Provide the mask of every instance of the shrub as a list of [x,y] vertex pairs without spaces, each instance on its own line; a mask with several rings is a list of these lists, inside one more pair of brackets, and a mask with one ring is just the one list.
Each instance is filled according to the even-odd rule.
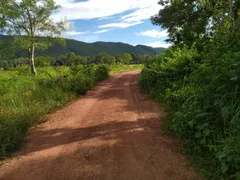
[[104,80],[108,78],[109,76],[109,70],[107,66],[105,65],[99,65],[97,66],[96,67],[95,76],[95,80],[96,82]]
[[231,52],[219,53],[213,52],[207,56],[201,57],[194,48],[189,48],[185,47],[181,49],[173,48],[167,51],[162,55],[158,55],[146,64],[143,70],[139,84],[143,93],[151,94],[156,100],[165,102],[165,106],[169,113],[168,123],[169,127],[176,135],[184,140],[185,151],[189,153],[193,153],[206,160],[214,168],[202,167],[208,174],[208,178],[240,179],[240,155],[239,151],[240,145],[240,90],[239,86],[240,82],[240,52]]

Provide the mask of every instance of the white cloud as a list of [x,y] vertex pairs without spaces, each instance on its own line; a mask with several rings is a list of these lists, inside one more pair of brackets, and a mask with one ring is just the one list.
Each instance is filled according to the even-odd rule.
[[114,28],[112,27],[119,28],[125,28],[133,26],[144,23],[140,21],[140,22],[127,23],[123,22],[117,23],[112,23],[99,26],[99,28],[111,28],[109,27]]
[[108,18],[114,15],[122,13],[129,10],[135,11],[131,13],[122,17],[122,22],[118,22],[110,24],[102,25],[108,27],[119,27],[121,28],[139,24],[142,20],[149,19],[153,15],[157,14],[161,6],[157,5],[158,1],[156,0],[129,0],[124,3],[118,0],[90,0],[81,2],[77,2],[73,0],[55,0],[56,3],[63,6],[53,14],[52,18],[57,21],[65,17],[69,20],[86,19],[92,19],[96,18],[100,19],[104,18]]
[[84,35],[77,37],[77,39],[76,40],[90,43],[94,42],[99,41],[99,36],[90,34],[91,35]]
[[141,36],[146,36],[156,38],[163,38],[168,36],[167,30],[162,31],[152,30],[148,30],[138,33],[137,34]]
[[70,3],[74,3],[74,0],[55,0],[56,4],[62,6],[64,6]]
[[147,7],[141,8],[140,8],[134,12],[130,14],[123,16],[122,18],[124,21],[125,22],[142,21],[140,20],[150,19],[150,17],[156,14],[157,14],[160,9],[160,8],[164,8],[155,4],[157,3],[153,4]]
[[70,36],[81,35],[88,33],[89,32],[79,32],[75,30],[70,30],[72,31],[67,31],[64,33],[66,36]]
[[109,31],[110,31],[110,29],[107,29],[98,31],[94,32],[97,34],[105,33]]
[[58,19],[65,16],[70,20],[83,19],[87,19],[100,18],[110,16],[124,12],[128,10],[136,10],[145,9],[145,12],[147,9],[152,10],[157,10],[151,12],[151,15],[156,14],[158,11],[160,6],[157,5],[157,0],[128,0],[125,4],[121,1],[117,0],[91,0],[80,2],[76,2],[73,0],[55,0],[56,3],[62,6],[53,16],[53,17]]
[[87,37],[92,37],[94,33],[95,34],[98,34],[105,33],[111,30],[109,29],[104,29],[106,30],[102,30],[94,32],[89,31],[81,32],[74,30],[69,30],[64,32],[63,35],[67,37],[69,36],[84,35]]
[[167,48],[171,46],[171,44],[162,42],[160,41],[161,42],[157,41],[155,42],[153,42],[144,44],[144,45],[153,47],[157,48],[155,47],[162,47]]

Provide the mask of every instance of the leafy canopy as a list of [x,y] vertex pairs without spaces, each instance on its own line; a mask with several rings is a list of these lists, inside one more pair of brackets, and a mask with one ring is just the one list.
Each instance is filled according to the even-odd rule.
[[[61,37],[61,33],[65,28],[65,23],[61,21],[62,22],[55,22],[51,19],[51,15],[55,10],[59,8],[59,6],[55,4],[54,0],[23,0],[19,1],[13,0],[3,0],[0,9],[0,20],[1,30],[6,34],[15,36],[15,41],[21,48],[28,49],[33,43],[36,48],[43,50],[46,49],[54,43],[59,42],[64,43],[63,39],[57,37]],[[50,39],[50,37],[55,37],[54,39]]]
[[164,9],[161,9],[158,14],[152,17],[152,21],[154,25],[159,25],[166,29],[168,29],[169,37],[168,41],[173,43],[176,45],[181,45],[185,44],[189,46],[193,44],[197,44],[197,47],[201,49],[203,43],[208,43],[213,37],[215,32],[229,32],[234,34],[238,29],[239,22],[239,18],[240,0],[213,0],[160,0],[159,4],[164,6]]

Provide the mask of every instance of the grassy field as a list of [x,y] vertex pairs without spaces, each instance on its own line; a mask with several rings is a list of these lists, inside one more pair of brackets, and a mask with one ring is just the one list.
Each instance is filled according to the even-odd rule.
[[109,77],[108,67],[104,65],[90,65],[88,66],[62,67],[50,67],[37,69],[38,71],[38,76],[34,77],[29,74],[29,68],[24,66],[10,71],[0,71],[0,149],[0,157],[4,157],[6,153],[16,149],[25,139],[28,129],[35,124],[42,120],[45,114],[49,113],[64,105],[71,100],[87,92],[87,91],[95,86],[96,82],[106,79]]
[[110,66],[111,74],[115,74],[123,72],[138,70],[142,70],[144,68],[143,64],[138,64],[128,65],[119,64],[115,65],[112,65]]
[[80,95],[85,94],[87,91],[95,86],[97,82],[109,78],[109,72],[111,69],[111,74],[114,74],[122,72],[142,69],[144,65],[115,65],[110,67],[103,65],[81,65],[77,66],[69,67],[64,66],[58,67],[53,67],[37,68],[38,75],[35,77],[30,74],[29,66],[21,66],[15,69],[6,71],[0,70],[0,149],[0,157],[6,156],[8,152],[12,151],[19,147],[24,140],[30,127],[44,120],[45,115],[54,111],[58,108],[63,106],[67,103]]

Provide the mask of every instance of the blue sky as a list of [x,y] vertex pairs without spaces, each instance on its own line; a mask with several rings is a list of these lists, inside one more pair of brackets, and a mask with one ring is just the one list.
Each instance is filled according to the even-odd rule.
[[150,16],[157,14],[162,7],[158,4],[158,0],[56,0],[54,1],[62,7],[54,13],[52,17],[55,21],[66,18],[72,24],[64,34],[64,36],[69,38],[87,42],[105,41],[110,42],[121,42],[135,45],[139,44],[148,45],[154,47],[168,47],[169,45],[164,41],[167,37],[167,31],[158,26],[153,26],[150,20]]

